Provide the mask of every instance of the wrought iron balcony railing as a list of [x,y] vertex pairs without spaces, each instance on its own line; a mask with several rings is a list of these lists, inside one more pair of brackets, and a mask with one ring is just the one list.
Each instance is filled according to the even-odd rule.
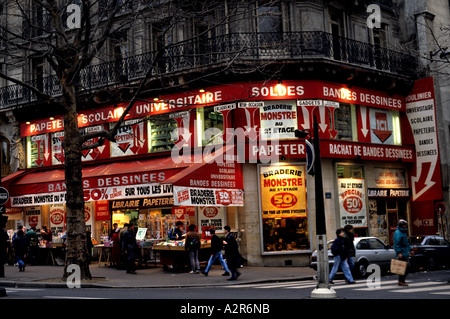
[[[391,73],[397,76],[411,77],[418,71],[418,57],[409,53],[396,51],[381,47],[341,37],[335,37],[328,32],[312,32],[256,33],[234,33],[207,39],[195,39],[168,46],[158,58],[154,67],[151,71],[154,76],[179,72],[188,72],[195,69],[229,63],[255,62],[262,61],[266,63],[301,60],[306,59],[326,59],[359,67],[364,67]],[[88,92],[93,90],[126,83],[143,78],[149,69],[152,60],[156,56],[156,52],[146,53],[90,66],[80,72],[79,80],[80,90]],[[36,96],[32,91],[19,85],[12,85],[0,88],[0,109],[36,101]],[[56,76],[43,77],[40,81],[33,81],[28,83],[40,89],[45,93],[54,96],[61,94],[61,88]]]

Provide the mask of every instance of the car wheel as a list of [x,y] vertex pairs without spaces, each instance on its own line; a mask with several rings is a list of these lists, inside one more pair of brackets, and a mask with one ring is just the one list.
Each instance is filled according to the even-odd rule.
[[355,268],[356,274],[358,277],[362,277],[363,278],[367,276],[367,272],[368,262],[364,260],[364,261],[359,262],[357,263]]
[[435,257],[429,257],[427,261],[427,266],[428,270],[435,270],[436,268],[436,262],[434,258]]

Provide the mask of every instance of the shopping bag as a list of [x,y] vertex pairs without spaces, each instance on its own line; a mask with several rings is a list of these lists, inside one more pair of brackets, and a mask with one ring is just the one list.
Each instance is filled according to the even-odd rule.
[[408,262],[396,259],[391,259],[390,272],[393,274],[401,275],[405,275],[406,270]]

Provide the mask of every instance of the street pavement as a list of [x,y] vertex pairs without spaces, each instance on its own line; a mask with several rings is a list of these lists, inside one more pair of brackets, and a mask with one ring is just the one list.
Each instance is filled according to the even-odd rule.
[[[90,266],[90,271],[92,276],[92,280],[81,280],[81,288],[153,288],[186,287],[198,287],[228,285],[232,284],[237,285],[242,284],[313,279],[317,272],[308,267],[257,267],[245,266],[239,269],[241,275],[236,281],[228,281],[229,276],[222,276],[223,270],[220,265],[213,265],[207,277],[200,273],[196,274],[190,274],[187,268],[183,271],[179,271],[163,270],[162,266],[154,265],[148,267],[137,269],[136,274],[127,274],[125,270],[119,270],[113,267],[105,267],[94,262]],[[67,283],[61,279],[63,275],[64,266],[49,266],[45,265],[31,266],[26,266],[25,272],[19,272],[17,266],[5,265],[5,277],[0,278],[0,287],[13,287],[68,288]]]

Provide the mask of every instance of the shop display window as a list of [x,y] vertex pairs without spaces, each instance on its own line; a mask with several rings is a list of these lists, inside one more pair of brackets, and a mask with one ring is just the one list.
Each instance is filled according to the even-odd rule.
[[355,178],[360,179],[365,177],[365,173],[364,166],[360,165],[343,164],[337,166],[337,177],[340,178]]
[[355,107],[356,106],[348,104],[340,103],[339,108],[336,108],[335,113],[335,128],[338,132],[337,139],[350,141],[354,141],[358,138],[354,131],[357,129]]
[[308,230],[307,219],[306,217],[293,217],[289,218],[269,218],[263,220],[263,230],[264,252],[294,251],[295,250],[306,250],[310,247]]
[[176,120],[166,118],[158,117],[152,117],[149,122],[149,129],[148,129],[150,137],[149,150],[151,152],[155,152],[168,151],[172,149],[174,145],[174,142],[178,139],[177,124]]
[[[45,151],[48,149],[48,138],[46,134],[42,135],[39,135],[27,137],[27,167],[32,168],[36,167],[43,166],[44,160],[43,161]],[[50,152],[50,150],[47,151]]]
[[205,146],[210,145],[222,144],[223,142],[222,138],[223,132],[223,114],[219,112],[214,111],[214,106],[208,107],[197,108],[197,131],[202,133],[198,135],[199,141],[199,145]]
[[176,222],[181,220],[185,224],[184,230],[185,232],[189,224],[193,223],[189,216],[186,215],[179,218],[172,214],[172,208],[163,208],[159,209],[136,209],[117,211],[113,212],[113,217],[112,224],[117,223],[120,228],[124,227],[124,223],[134,223],[136,232],[140,228],[148,228],[145,237],[146,240],[166,240],[170,229],[175,226]]
[[305,179],[306,167],[302,164],[289,164],[284,165],[260,165],[259,170],[261,212],[263,252],[269,253],[310,250],[310,241],[308,227],[308,222],[306,192],[306,177]]

